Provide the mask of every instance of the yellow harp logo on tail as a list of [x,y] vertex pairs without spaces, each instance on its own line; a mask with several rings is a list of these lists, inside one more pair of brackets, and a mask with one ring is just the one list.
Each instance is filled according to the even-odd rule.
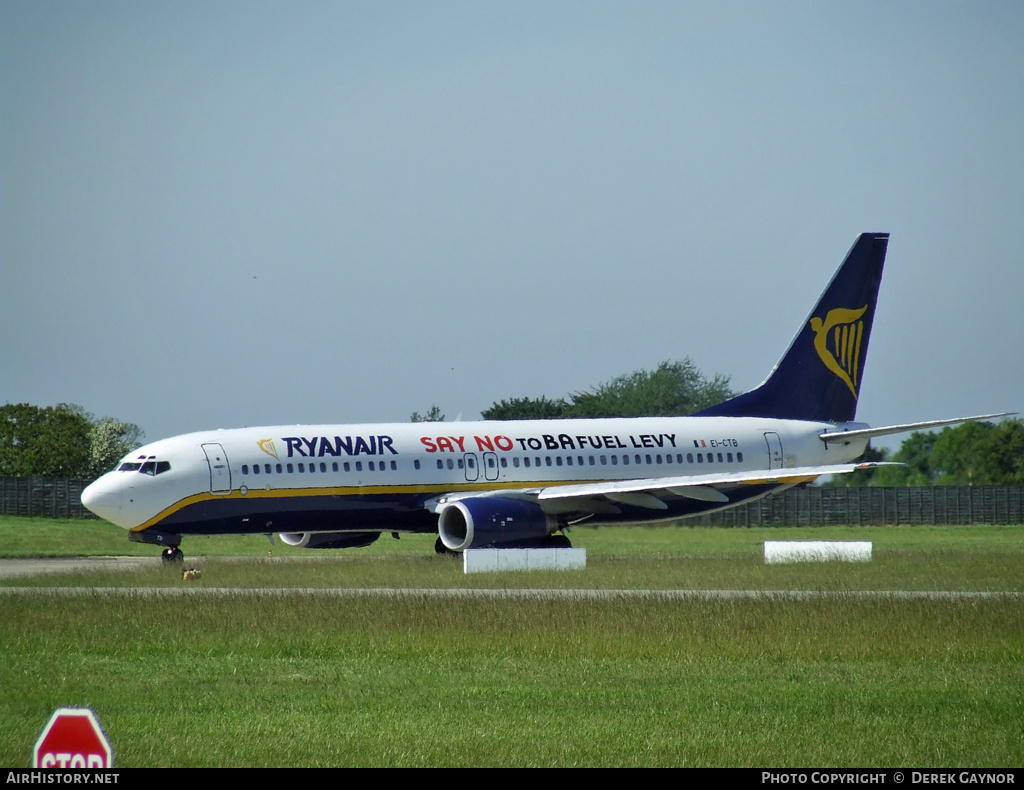
[[816,317],[811,317],[810,326],[815,333],[814,347],[824,364],[848,386],[855,399],[859,385],[861,344],[863,337],[864,323],[861,319],[867,309],[866,305],[859,309],[836,308],[829,311],[824,320]]

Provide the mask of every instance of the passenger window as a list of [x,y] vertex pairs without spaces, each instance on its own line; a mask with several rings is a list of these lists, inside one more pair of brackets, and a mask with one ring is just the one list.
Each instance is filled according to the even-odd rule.
[[294,470],[293,464],[289,463],[286,465],[287,473],[291,474],[295,471]]
[[244,475],[248,475],[248,465],[243,464],[241,468],[242,474]]
[[733,460],[733,454],[731,453],[727,453],[727,462],[732,464]]
[[738,451],[737,456],[737,461],[741,463],[743,462],[743,453]]
[[355,461],[355,469],[357,472],[362,471],[362,463],[361,461],[357,461],[356,463]]

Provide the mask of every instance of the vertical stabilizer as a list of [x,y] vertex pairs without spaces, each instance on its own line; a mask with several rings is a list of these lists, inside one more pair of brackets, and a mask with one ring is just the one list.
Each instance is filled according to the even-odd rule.
[[812,313],[802,325],[788,350],[769,376],[759,387],[701,412],[696,416],[748,416],[817,421],[845,422],[854,420],[888,240],[888,233],[865,233],[859,237],[820,298]]

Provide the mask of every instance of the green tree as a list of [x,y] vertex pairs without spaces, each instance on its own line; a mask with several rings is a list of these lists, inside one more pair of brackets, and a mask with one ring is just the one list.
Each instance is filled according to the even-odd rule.
[[898,486],[931,486],[932,472],[930,454],[938,435],[932,432],[913,432],[903,442],[900,447],[894,454],[891,460],[902,465],[877,469],[871,477],[868,485],[885,487]]
[[98,419],[78,405],[62,403],[54,407],[41,407],[25,403],[0,406],[0,476],[94,477],[108,470],[122,457],[139,445],[142,433],[138,426],[109,418]]
[[[997,424],[973,422],[944,428],[939,432],[913,432],[903,443],[891,459],[905,465],[858,472],[833,481],[835,485],[906,486],[953,485],[1001,485],[1024,484],[1024,422],[1017,420],[1005,420]],[[866,453],[862,458],[868,460],[884,460],[869,458]]]
[[1024,483],[1024,424],[1019,420],[1007,420],[998,424],[973,422],[945,429],[939,433],[929,456],[933,485],[999,485]]
[[0,474],[12,476],[36,476],[73,477],[88,476],[90,467],[90,422],[80,409],[74,409],[65,404],[43,408],[23,403],[0,406]]
[[734,395],[729,386],[729,378],[718,374],[710,379],[704,376],[689,358],[676,361],[663,361],[652,371],[642,369],[615,378],[587,391],[570,395],[568,399],[530,398],[514,398],[497,402],[482,412],[483,418],[504,420],[609,417],[668,416],[688,415],[721,402]]
[[112,469],[119,460],[139,446],[143,433],[138,426],[108,417],[105,417],[93,423],[90,434],[90,476],[96,477]]
[[538,398],[516,398],[499,401],[480,413],[485,420],[517,420],[540,419],[555,419],[564,417],[568,405],[564,399],[551,400],[544,396]]
[[663,361],[654,371],[641,370],[617,377],[588,391],[574,394],[564,416],[571,417],[612,417],[677,416],[688,415],[721,402],[734,395],[729,386],[729,377],[718,374],[708,380],[688,357],[677,361]]
[[419,411],[414,411],[410,417],[410,422],[440,422],[445,420],[445,416],[437,405],[432,405],[425,415],[420,415]]

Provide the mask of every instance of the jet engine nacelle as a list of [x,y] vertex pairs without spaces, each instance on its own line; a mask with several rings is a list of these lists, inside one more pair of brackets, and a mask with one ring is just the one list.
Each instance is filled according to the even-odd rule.
[[313,549],[335,549],[359,547],[369,545],[378,539],[380,532],[358,532],[312,533],[280,533],[279,536],[283,542],[290,546]]
[[439,538],[448,549],[459,552],[472,548],[507,545],[544,538],[558,528],[557,521],[532,502],[499,497],[470,497],[445,505],[439,512]]

